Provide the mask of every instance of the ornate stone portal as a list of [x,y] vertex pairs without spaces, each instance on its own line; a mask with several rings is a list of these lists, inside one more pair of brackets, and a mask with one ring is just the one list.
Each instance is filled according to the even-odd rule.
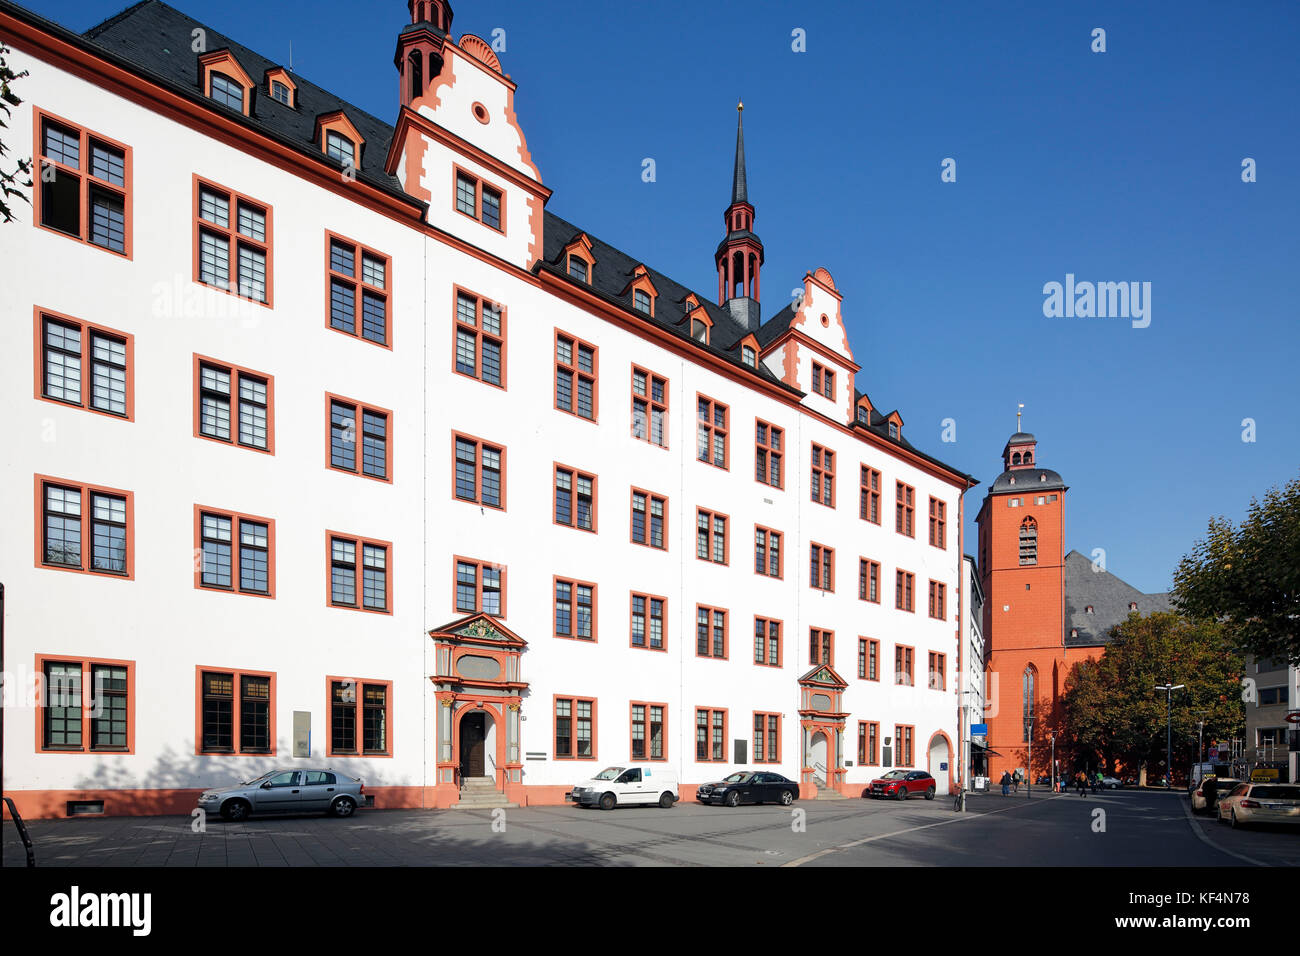
[[[838,792],[843,792],[846,769],[844,765],[844,735],[848,714],[842,708],[842,694],[848,685],[830,665],[817,665],[798,680],[800,688],[801,748],[802,753],[800,783],[816,789],[816,779],[821,779],[825,786]],[[819,741],[819,737],[825,742],[824,749]]]

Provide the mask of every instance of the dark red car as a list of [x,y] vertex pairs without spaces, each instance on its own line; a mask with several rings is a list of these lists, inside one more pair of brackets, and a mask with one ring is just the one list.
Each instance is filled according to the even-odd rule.
[[934,799],[936,791],[936,781],[927,771],[893,770],[878,778],[872,780],[863,793],[863,797],[884,797],[904,800],[911,796],[922,795],[928,800]]

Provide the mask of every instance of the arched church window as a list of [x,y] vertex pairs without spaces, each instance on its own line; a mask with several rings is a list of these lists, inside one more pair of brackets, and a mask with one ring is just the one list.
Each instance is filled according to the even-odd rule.
[[1024,566],[1037,564],[1037,528],[1036,519],[1027,516],[1021,523],[1019,531],[1019,565]]
[[1030,742],[1034,717],[1036,672],[1032,664],[1027,666],[1022,676],[1022,705],[1023,727],[1023,742]]

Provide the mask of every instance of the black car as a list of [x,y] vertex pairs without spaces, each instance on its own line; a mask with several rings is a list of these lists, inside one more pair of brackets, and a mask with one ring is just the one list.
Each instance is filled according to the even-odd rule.
[[704,784],[697,789],[696,801],[707,804],[720,803],[728,807],[734,807],[742,803],[752,803],[757,804],[766,802],[790,805],[799,796],[799,784],[777,773],[742,771],[730,775],[719,782]]

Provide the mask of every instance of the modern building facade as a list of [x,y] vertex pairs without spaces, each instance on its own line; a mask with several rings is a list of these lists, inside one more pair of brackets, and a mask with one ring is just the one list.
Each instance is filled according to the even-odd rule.
[[489,781],[504,803],[558,803],[572,784],[613,763],[660,762],[675,769],[683,791],[741,768],[771,768],[801,782],[804,794],[856,792],[885,766],[928,768],[944,791],[954,780],[969,636],[963,625],[962,495],[974,480],[910,443],[900,414],[860,391],[839,288],[825,267],[808,270],[797,302],[765,316],[759,283],[763,260],[738,123],[731,192],[707,293],[695,292],[557,215],[514,108],[515,87],[489,44],[469,33],[453,43],[449,3],[412,0],[395,51],[400,87],[392,126],[157,0],[145,0],[82,35],[0,0],[0,30],[24,79],[7,146],[39,164],[30,221],[0,228],[6,278],[0,386],[20,422],[0,473],[2,554],[8,670],[31,668],[27,700],[6,701],[4,788],[30,816],[188,811],[198,790],[273,769],[331,767],[363,777],[377,807],[454,807],[468,781]]
[[1276,769],[1283,780],[1294,782],[1300,779],[1297,775],[1297,761],[1300,756],[1300,724],[1288,722],[1287,715],[1300,710],[1300,669],[1283,660],[1246,656],[1246,677],[1253,682],[1253,695],[1248,695],[1245,702],[1246,734],[1242,758],[1250,769]]
[[[965,643],[963,651],[963,730],[961,734],[966,749],[964,766],[970,777],[987,777],[986,734],[971,735],[970,726],[982,723],[986,715],[986,651],[983,633],[984,599],[978,565],[973,555],[964,554],[964,585],[960,617],[960,632]],[[967,788],[973,788],[974,784],[968,781]]]

